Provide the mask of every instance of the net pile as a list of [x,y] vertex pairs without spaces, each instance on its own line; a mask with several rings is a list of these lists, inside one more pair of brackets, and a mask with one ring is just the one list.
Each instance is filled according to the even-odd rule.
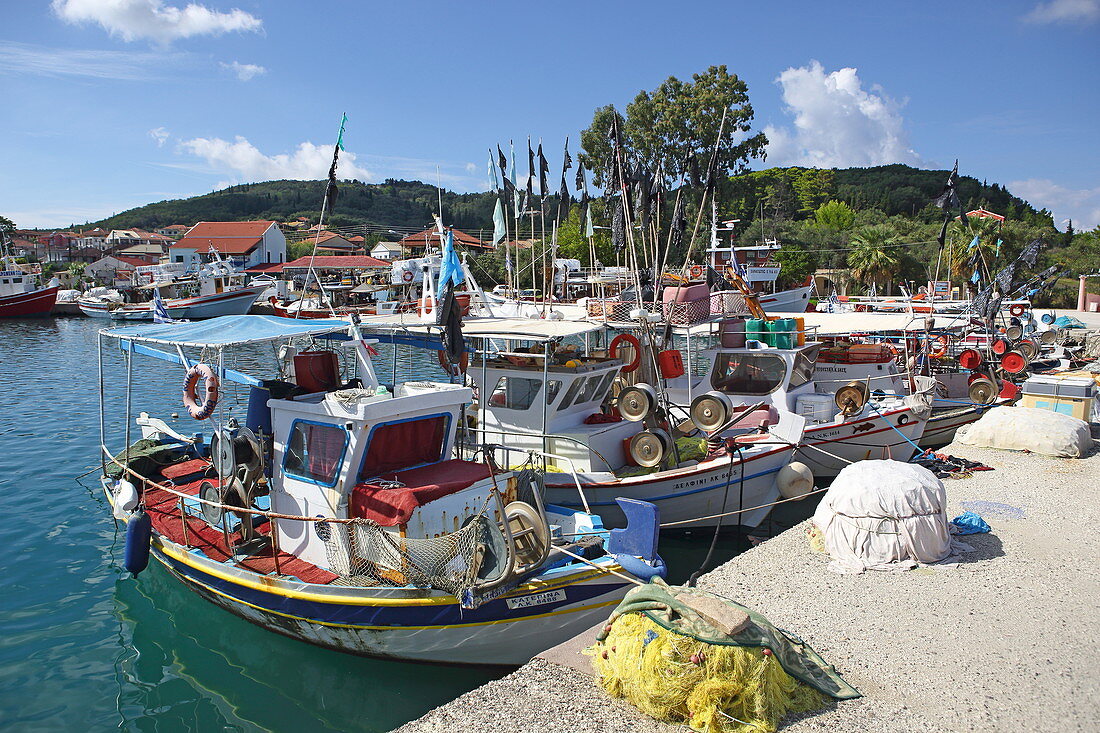
[[372,521],[365,519],[350,523],[325,524],[328,531],[325,541],[330,570],[341,576],[344,584],[372,586],[382,585],[400,587],[408,585],[438,589],[457,597],[474,585],[483,564],[487,545],[487,518],[479,516],[455,532],[434,538],[415,539],[403,538]]

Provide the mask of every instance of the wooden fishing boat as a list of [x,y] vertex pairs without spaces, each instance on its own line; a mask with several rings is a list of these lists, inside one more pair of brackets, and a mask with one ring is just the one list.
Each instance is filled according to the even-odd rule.
[[[110,469],[101,480],[116,517],[127,523],[127,568],[140,573],[144,551],[207,601],[275,632],[344,652],[401,659],[461,664],[517,664],[599,622],[633,583],[665,572],[656,550],[657,509],[640,502],[628,503],[634,522],[625,532],[608,533],[598,515],[544,503],[536,474],[506,471],[455,456],[456,431],[471,395],[469,387],[437,382],[379,383],[370,360],[370,348],[353,323],[341,320],[292,320],[263,316],[226,316],[202,323],[144,324],[101,331],[100,359],[106,358],[102,341],[117,341],[129,364],[141,355],[178,365],[185,376],[188,412],[213,424],[192,436],[144,413],[126,416],[126,424],[140,426],[142,441],[119,461],[106,442],[132,436],[102,433],[101,447]],[[224,368],[228,349],[285,342],[307,338],[311,344],[350,345],[353,381],[340,383],[338,351],[315,347],[302,354],[287,346],[274,381]],[[208,364],[196,364],[188,351],[210,354]],[[127,383],[126,407],[139,380]],[[205,379],[205,396],[195,384]]]

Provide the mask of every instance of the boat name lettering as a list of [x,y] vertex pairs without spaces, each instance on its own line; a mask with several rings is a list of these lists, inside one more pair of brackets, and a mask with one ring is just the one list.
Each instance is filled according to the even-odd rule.
[[509,598],[505,600],[509,609],[525,608],[552,603],[566,600],[566,594],[564,590],[553,590],[515,598]]

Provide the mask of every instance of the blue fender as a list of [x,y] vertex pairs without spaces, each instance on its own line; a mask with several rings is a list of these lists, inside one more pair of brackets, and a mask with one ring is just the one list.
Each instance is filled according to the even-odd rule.
[[123,564],[126,570],[136,576],[147,567],[149,559],[151,535],[151,519],[144,510],[140,509],[127,520],[126,527],[125,547]]

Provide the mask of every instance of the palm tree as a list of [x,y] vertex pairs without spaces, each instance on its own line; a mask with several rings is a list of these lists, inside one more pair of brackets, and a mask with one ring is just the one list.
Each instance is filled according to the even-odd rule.
[[850,241],[854,248],[848,255],[848,265],[856,279],[874,286],[880,281],[884,282],[888,295],[893,278],[898,274],[902,260],[893,247],[897,242],[897,237],[890,228],[879,226],[866,226],[854,233]]
[[971,216],[968,220],[968,224],[964,225],[960,219],[953,220],[948,227],[942,262],[948,269],[951,276],[966,280],[970,279],[974,269],[969,261],[974,253],[970,246],[976,235],[979,240],[978,249],[984,259],[991,267],[996,254],[996,244],[1002,223],[999,219]]

